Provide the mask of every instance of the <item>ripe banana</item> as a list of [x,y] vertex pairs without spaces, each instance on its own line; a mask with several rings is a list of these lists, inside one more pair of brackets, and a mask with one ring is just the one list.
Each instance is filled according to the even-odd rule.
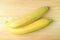
[[24,34],[32,32],[40,29],[43,28],[49,24],[50,24],[52,20],[51,19],[43,18],[41,19],[40,19],[30,24],[23,27],[17,28],[12,28],[8,27],[9,32],[13,33],[14,34]]
[[33,22],[34,21],[41,17],[41,16],[45,14],[45,12],[49,11],[48,10],[48,7],[46,6],[39,8],[38,9],[33,11],[34,12],[31,12],[26,15],[22,17],[17,19],[10,22],[8,22],[6,23],[8,27],[14,28],[19,27],[21,27]]

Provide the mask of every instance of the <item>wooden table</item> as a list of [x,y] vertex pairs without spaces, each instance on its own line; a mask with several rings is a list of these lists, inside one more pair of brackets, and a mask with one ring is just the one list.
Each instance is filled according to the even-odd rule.
[[[60,0],[0,0],[0,40],[60,40]],[[42,17],[47,17],[51,19],[53,19],[53,23],[52,23],[47,27],[43,29],[29,34],[21,35],[14,35],[9,33],[7,29],[4,25],[4,23],[5,21],[3,20],[7,20],[4,18],[9,18],[9,17],[16,18],[20,17],[26,13],[36,9],[42,6],[49,6],[50,8],[49,12],[45,15]],[[12,18],[10,18],[10,19],[11,19]]]

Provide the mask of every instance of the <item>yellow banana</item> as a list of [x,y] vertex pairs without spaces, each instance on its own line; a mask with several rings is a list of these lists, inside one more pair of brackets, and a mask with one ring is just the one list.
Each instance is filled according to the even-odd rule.
[[12,28],[8,27],[9,32],[13,33],[14,34],[24,34],[32,32],[40,29],[43,28],[49,24],[52,20],[51,19],[43,18],[41,19],[40,19],[30,24],[23,27],[17,28]]
[[26,15],[22,17],[17,19],[10,22],[8,22],[6,23],[8,27],[9,27],[13,28],[20,27],[24,26],[32,22],[41,17],[44,13],[48,11],[48,7],[46,6],[39,8],[38,9],[33,11],[34,12],[31,12]]

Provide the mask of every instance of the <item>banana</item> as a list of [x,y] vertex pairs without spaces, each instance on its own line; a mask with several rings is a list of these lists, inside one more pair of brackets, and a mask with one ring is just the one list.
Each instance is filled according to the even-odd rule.
[[7,27],[9,31],[10,32],[14,34],[26,34],[40,29],[43,28],[52,22],[52,20],[51,19],[43,18],[41,19],[40,19],[30,24],[23,27],[17,28],[13,28]]
[[38,9],[33,11],[34,12],[31,12],[26,15],[22,17],[17,19],[10,22],[8,22],[6,23],[8,27],[15,28],[21,27],[33,22],[34,21],[36,20],[45,14],[45,12],[49,11],[48,10],[48,7],[46,6],[39,8]]

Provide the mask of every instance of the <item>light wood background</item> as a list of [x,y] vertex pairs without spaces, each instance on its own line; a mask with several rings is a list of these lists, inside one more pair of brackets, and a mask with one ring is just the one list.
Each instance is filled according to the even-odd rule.
[[[0,0],[0,40],[60,40],[60,0]],[[10,18],[17,18],[22,16],[26,14],[25,13],[29,12],[38,8],[42,6],[49,6],[50,8],[49,12],[44,16],[42,17],[47,17],[51,19],[53,19],[53,23],[52,23],[47,27],[43,29],[29,34],[21,35],[14,35],[9,33],[7,29],[4,25],[5,20],[10,17],[9,21],[10,20],[12,19]]]

